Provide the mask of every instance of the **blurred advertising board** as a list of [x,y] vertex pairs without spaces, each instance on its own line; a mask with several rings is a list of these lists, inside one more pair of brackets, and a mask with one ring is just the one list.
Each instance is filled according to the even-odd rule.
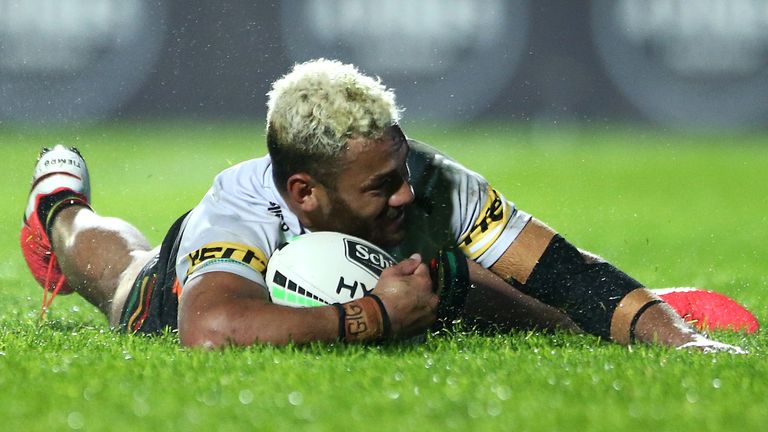
[[263,120],[268,84],[298,62],[321,56],[351,62],[395,88],[409,121],[461,122],[487,118],[517,122],[647,122],[674,127],[754,129],[764,127],[768,118],[768,0],[594,0],[588,3],[565,0],[286,0],[279,2],[256,1],[84,0],[0,0],[0,123],[84,123],[115,118],[198,118]]

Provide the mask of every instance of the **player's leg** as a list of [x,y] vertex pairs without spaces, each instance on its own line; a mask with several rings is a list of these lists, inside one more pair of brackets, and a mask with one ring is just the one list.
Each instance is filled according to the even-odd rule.
[[122,278],[130,277],[126,271],[132,263],[145,259],[149,249],[146,239],[133,226],[114,218],[103,218],[90,209],[90,189],[88,171],[84,160],[77,150],[58,145],[52,149],[43,149],[35,167],[30,195],[24,218],[20,239],[23,254],[32,274],[45,290],[43,312],[57,293],[67,294],[76,291],[98,308],[113,321],[115,305],[115,293]]
[[[61,211],[54,220],[51,232],[51,243],[59,265],[70,287],[105,314],[109,318],[110,324],[115,325],[127,292],[121,289],[120,295],[116,296],[118,287],[123,280],[132,280],[143,265],[151,256],[150,246],[146,239],[135,227],[120,219],[99,216],[89,208],[80,206],[71,206]],[[134,271],[125,271],[132,267]]]

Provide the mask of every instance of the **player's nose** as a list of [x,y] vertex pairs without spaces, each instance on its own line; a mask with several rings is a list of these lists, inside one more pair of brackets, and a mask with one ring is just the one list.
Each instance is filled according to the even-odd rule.
[[407,205],[413,202],[414,198],[414,193],[411,184],[407,181],[403,181],[399,188],[390,196],[388,203],[390,207],[399,207]]

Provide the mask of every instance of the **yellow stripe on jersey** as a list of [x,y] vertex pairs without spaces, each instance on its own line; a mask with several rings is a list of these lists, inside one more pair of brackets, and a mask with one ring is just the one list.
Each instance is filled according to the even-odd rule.
[[469,231],[459,240],[459,246],[466,256],[472,259],[476,259],[482,255],[496,240],[499,237],[510,218],[511,214],[509,205],[496,190],[489,186],[486,201],[477,219],[473,224]]
[[190,265],[187,272],[187,276],[194,272],[197,268],[216,262],[232,262],[250,267],[260,273],[264,273],[266,269],[267,261],[265,254],[259,249],[235,243],[221,242],[213,242],[204,246],[187,255]]

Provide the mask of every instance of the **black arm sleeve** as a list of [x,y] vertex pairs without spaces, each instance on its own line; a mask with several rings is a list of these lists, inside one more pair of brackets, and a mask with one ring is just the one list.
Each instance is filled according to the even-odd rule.
[[525,284],[514,283],[515,287],[545,303],[558,308],[565,312],[586,332],[609,339],[611,318],[617,305],[626,294],[644,285],[608,263],[587,264],[578,249],[557,234],[551,241]]

